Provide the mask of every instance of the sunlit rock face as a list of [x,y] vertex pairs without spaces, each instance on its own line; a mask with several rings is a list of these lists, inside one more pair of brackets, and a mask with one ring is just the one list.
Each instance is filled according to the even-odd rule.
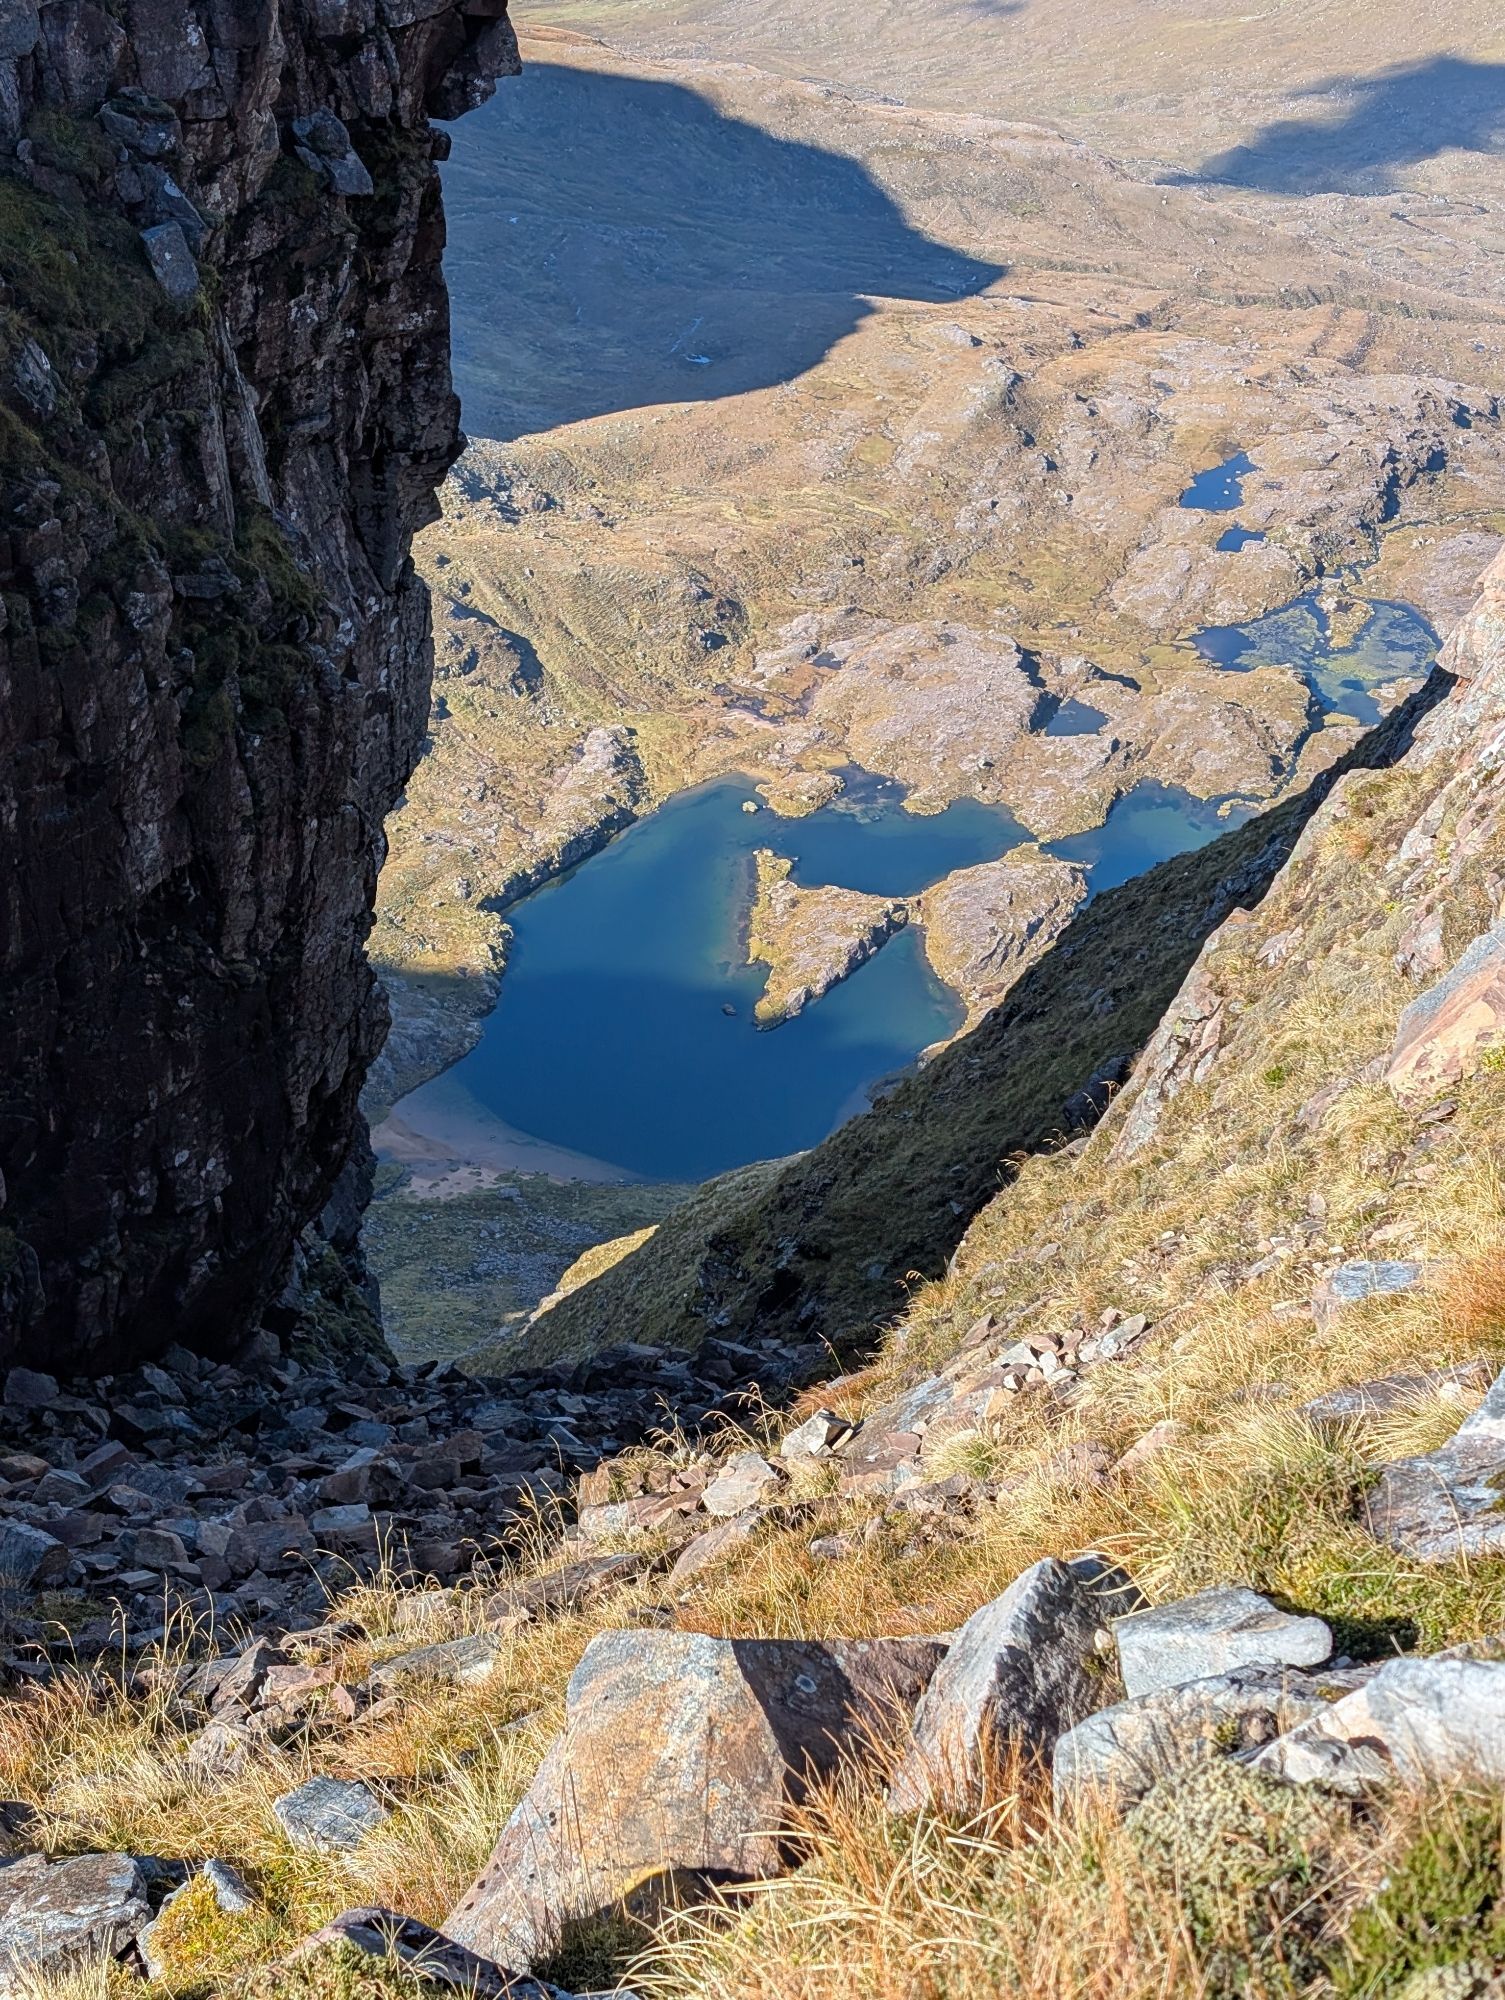
[[356,1097],[384,1027],[364,949],[386,814],[419,753],[432,661],[427,598],[407,551],[458,448],[432,118],[475,106],[517,58],[503,0],[178,1],[22,0],[0,23],[0,273],[16,334],[0,380],[0,827],[0,1356],[102,1366],[178,1339],[223,1346],[286,1284],[297,1239],[365,1150]]

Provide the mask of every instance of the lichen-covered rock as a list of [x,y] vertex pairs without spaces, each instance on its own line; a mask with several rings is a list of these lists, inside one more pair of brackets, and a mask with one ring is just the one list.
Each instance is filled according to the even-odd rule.
[[1357,1794],[1370,1786],[1401,1782],[1415,1786],[1496,1787],[1505,1784],[1505,1665],[1496,1660],[1440,1657],[1392,1659],[1361,1687],[1269,1744],[1255,1760],[1260,1769],[1289,1782]]
[[51,1973],[119,1957],[151,1919],[145,1878],[135,1859],[125,1854],[86,1854],[54,1862],[36,1853],[0,1868],[0,1991],[16,1992],[28,1974]]
[[296,1846],[337,1854],[355,1848],[388,1814],[369,1788],[358,1781],[316,1777],[273,1801],[273,1811],[287,1837]]
[[525,1971],[553,1944],[565,1919],[609,1910],[631,1896],[651,1901],[677,1878],[757,1879],[778,1873],[784,1864],[783,1827],[815,1777],[829,1773],[843,1754],[861,1759],[875,1734],[912,1709],[945,1649],[932,1640],[829,1641],[721,1640],[694,1633],[614,1631],[593,1639],[569,1683],[565,1724],[475,1883],[444,1923],[445,1933],[475,1951]]
[[1329,1675],[1308,1675],[1268,1665],[1254,1665],[1173,1687],[1160,1689],[1098,1711],[1057,1739],[1053,1760],[1053,1785],[1058,1805],[1078,1796],[1110,1796],[1125,1804],[1143,1795],[1161,1778],[1213,1754],[1253,1750],[1306,1720],[1352,1689],[1365,1670],[1347,1670]]
[[961,1812],[973,1807],[986,1790],[993,1762],[1013,1745],[1049,1754],[1057,1738],[1117,1691],[1104,1670],[1098,1642],[1108,1620],[1108,1596],[1127,1581],[1116,1574],[1045,1559],[1024,1572],[1004,1594],[975,1613],[960,1630],[919,1704],[911,1743],[887,1793],[891,1811],[911,1813],[933,1802]]
[[1245,1587],[1211,1589],[1189,1598],[1137,1612],[1116,1621],[1114,1630],[1123,1682],[1131,1697],[1185,1685],[1248,1664],[1316,1666],[1331,1656],[1333,1635],[1321,1619],[1282,1612],[1267,1598]]
[[1505,1376],[1502,1372],[1479,1405],[1447,1442],[1432,1453],[1386,1465],[1365,1501],[1367,1526],[1380,1540],[1424,1562],[1441,1562],[1505,1551],[1505,1513],[1501,1513],[1501,1480],[1505,1473]]
[[1453,967],[1413,1002],[1400,1017],[1385,1074],[1386,1081],[1404,1105],[1421,1104],[1476,1068],[1482,1056],[1505,1044],[1505,924],[1502,920],[1474,938]]
[[[177,1337],[225,1348],[288,1281],[295,1239],[364,1157],[356,1100],[385,1018],[364,952],[385,815],[417,757],[428,707],[428,603],[407,551],[459,442],[449,370],[439,191],[430,121],[478,103],[517,56],[501,0],[333,8],[260,0],[232,7],[197,0],[48,0],[7,9],[0,45],[0,274],[22,366],[0,385],[6,423],[0,475],[0,1064],[9,1091],[0,1140],[0,1354],[103,1367]],[[350,1248],[349,1209],[329,1230]]]

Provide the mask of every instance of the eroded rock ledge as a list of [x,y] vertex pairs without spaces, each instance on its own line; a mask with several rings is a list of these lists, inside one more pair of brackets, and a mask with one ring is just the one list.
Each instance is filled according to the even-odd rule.
[[0,1075],[0,1355],[99,1367],[184,1339],[223,1346],[286,1284],[296,1240],[365,1149],[356,1096],[384,1029],[365,952],[383,824],[422,744],[431,660],[428,601],[408,549],[458,448],[432,116],[451,117],[480,102],[517,57],[504,0],[125,0],[106,11],[83,0],[20,1],[0,20],[0,266],[7,320],[0,348],[0,776]]

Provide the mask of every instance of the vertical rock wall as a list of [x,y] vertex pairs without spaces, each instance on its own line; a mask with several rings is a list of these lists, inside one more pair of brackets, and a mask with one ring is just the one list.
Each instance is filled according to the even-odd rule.
[[421,748],[430,674],[429,606],[408,550],[460,441],[449,372],[436,135],[428,122],[477,105],[517,57],[500,0],[0,0],[0,1359],[100,1368],[175,1340],[227,1345],[287,1282],[297,1236],[367,1155],[356,1097],[385,1025],[364,953],[385,817]]

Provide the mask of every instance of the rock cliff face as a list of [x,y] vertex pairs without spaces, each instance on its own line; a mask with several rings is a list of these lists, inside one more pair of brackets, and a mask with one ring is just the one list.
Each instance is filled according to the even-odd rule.
[[385,1024],[364,952],[384,821],[421,747],[431,665],[428,604],[408,547],[460,442],[450,378],[435,135],[428,121],[473,107],[517,60],[504,0],[11,0],[0,12],[0,1239],[0,1356],[96,1367],[177,1339],[224,1345],[287,1284],[297,1238],[366,1155],[356,1096]]

